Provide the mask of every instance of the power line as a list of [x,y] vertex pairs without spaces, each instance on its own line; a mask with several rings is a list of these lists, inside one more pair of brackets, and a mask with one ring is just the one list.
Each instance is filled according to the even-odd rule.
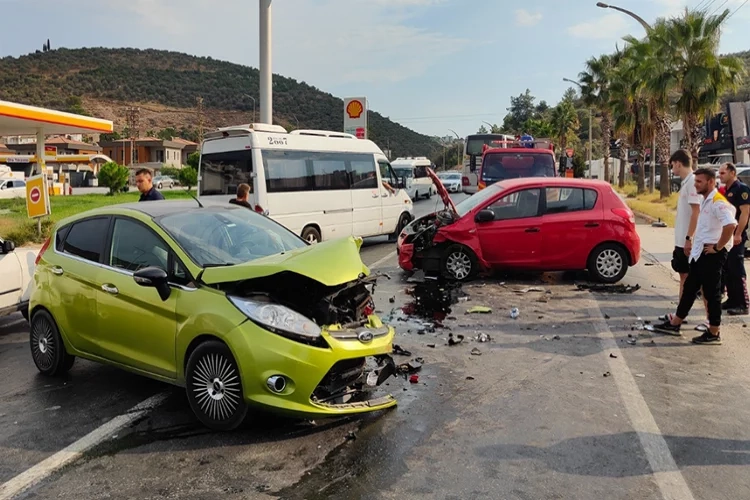
[[389,118],[390,120],[395,121],[401,121],[424,120],[444,118],[466,118],[484,116],[498,116],[502,113],[484,113],[482,114],[454,115],[430,116],[421,117],[401,118]]
[[727,4],[729,0],[723,0],[725,1],[711,13],[711,15],[715,15],[723,6]]
[[745,0],[742,4],[729,15],[725,20],[726,20],[730,18],[735,14],[750,1],[750,0]]

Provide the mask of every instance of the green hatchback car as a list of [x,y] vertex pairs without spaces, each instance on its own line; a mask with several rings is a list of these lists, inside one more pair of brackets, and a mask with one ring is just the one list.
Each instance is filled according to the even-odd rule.
[[59,222],[39,253],[30,303],[30,344],[33,361],[44,375],[60,375],[70,370],[76,356],[108,364],[185,388],[190,406],[202,424],[217,430],[231,430],[242,423],[251,405],[305,418],[324,417],[381,410],[397,404],[393,396],[378,394],[377,388],[396,371],[391,354],[394,330],[375,316],[372,289],[376,280],[359,256],[362,239],[349,237],[311,245],[271,219],[240,206],[201,207],[193,201],[158,201],[111,206],[79,214]]

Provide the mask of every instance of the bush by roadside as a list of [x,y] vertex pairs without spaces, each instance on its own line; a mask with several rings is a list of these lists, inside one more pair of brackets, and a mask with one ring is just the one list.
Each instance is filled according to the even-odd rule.
[[655,219],[659,219],[664,222],[670,227],[674,227],[675,215],[678,197],[678,193],[672,193],[668,198],[660,199],[660,193],[656,189],[653,194],[647,192],[637,196],[637,187],[635,183],[629,183],[622,189],[616,187],[617,191],[624,195],[627,205],[637,214],[642,214]]
[[[113,195],[95,194],[64,196],[51,196],[51,216],[42,219],[42,238],[38,236],[36,221],[27,217],[25,198],[20,198],[0,200],[0,235],[5,239],[14,241],[17,246],[39,243],[48,237],[54,223],[69,216],[85,211],[109,205],[136,202],[140,195],[137,191]],[[181,199],[190,197],[187,192],[180,190],[162,192],[166,199]]]

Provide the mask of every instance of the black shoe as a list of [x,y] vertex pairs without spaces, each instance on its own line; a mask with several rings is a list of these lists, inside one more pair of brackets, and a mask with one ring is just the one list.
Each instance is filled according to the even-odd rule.
[[725,311],[728,310],[732,309],[734,308],[732,304],[727,300],[721,304],[721,309]]
[[727,311],[728,315],[731,316],[745,316],[749,314],[750,314],[750,311],[746,308],[732,308],[728,310]]
[[[672,313],[667,313],[657,318],[658,321],[670,322],[671,318],[675,315]],[[682,322],[682,324],[689,324],[689,322],[686,317]]]
[[654,330],[658,332],[670,335],[677,336],[681,336],[680,328],[679,324],[678,326],[672,325],[669,321],[665,321],[659,324],[654,325]]
[[714,335],[709,332],[705,332],[700,336],[692,338],[692,342],[696,344],[709,345],[721,345],[722,341],[720,335]]

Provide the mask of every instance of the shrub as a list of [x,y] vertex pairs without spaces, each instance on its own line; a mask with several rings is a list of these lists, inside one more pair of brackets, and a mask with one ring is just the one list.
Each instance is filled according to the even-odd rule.
[[99,184],[110,189],[109,195],[113,195],[117,192],[121,192],[127,184],[129,177],[129,170],[125,167],[114,162],[109,162],[101,166],[98,176]]
[[197,185],[198,178],[198,174],[197,170],[192,167],[183,167],[179,172],[179,180],[181,184],[186,187],[189,192],[192,187]]

